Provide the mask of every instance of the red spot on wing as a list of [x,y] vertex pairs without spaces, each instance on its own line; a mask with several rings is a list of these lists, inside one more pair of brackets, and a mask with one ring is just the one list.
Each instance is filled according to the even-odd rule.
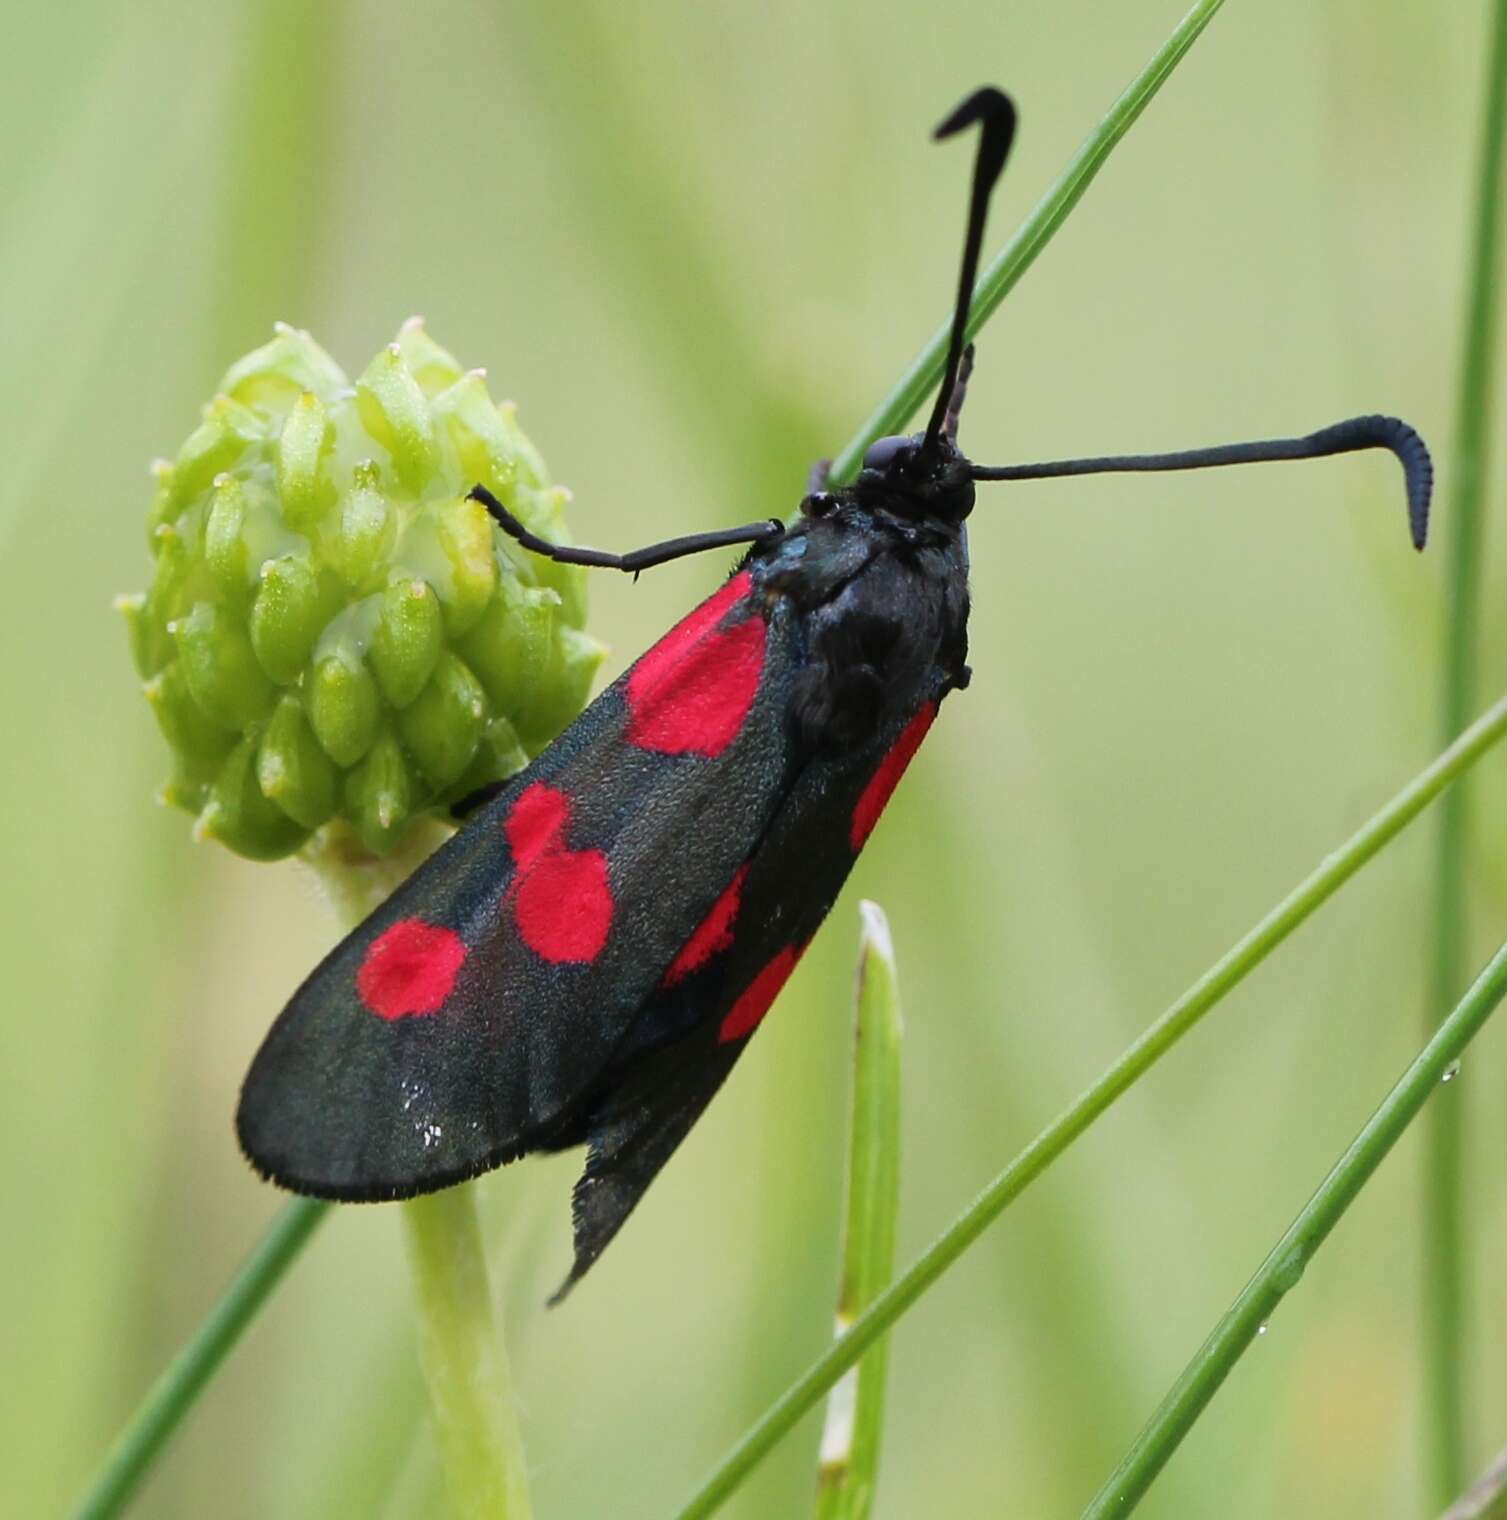
[[755,697],[764,664],[766,626],[756,611],[726,629],[718,626],[726,614],[751,591],[752,576],[745,570],[699,607],[642,656],[630,673],[626,688],[629,711],[627,739],[636,746],[661,753],[713,757],[724,751],[740,731]]
[[854,808],[850,829],[850,844],[854,852],[861,850],[935,718],[937,710],[936,703],[928,702],[917,713],[900,733],[866,785]]
[[458,933],[408,917],[393,924],[371,943],[356,975],[357,993],[368,1011],[391,1021],[408,1015],[430,1015],[440,1010],[451,990],[468,952]]
[[523,941],[540,957],[555,963],[590,962],[598,956],[606,944],[612,923],[614,903],[609,883],[606,856],[599,850],[568,851],[559,849],[545,854],[519,880],[513,903],[515,921]]
[[525,944],[540,957],[555,963],[592,962],[605,946],[611,927],[614,907],[604,852],[593,849],[573,851],[566,846],[564,836],[570,817],[570,800],[566,793],[543,783],[534,783],[518,795],[502,824],[517,873],[509,890],[516,926]]
[[565,794],[545,784],[536,782],[525,789],[514,802],[505,819],[503,826],[517,871],[523,873],[547,850],[552,848],[563,831],[569,817],[569,801]]
[[734,577],[675,626],[636,662],[635,673],[646,668],[672,667],[684,650],[713,630],[731,608],[752,589],[752,574],[745,570]]
[[796,965],[804,948],[791,945],[782,949],[767,963],[738,998],[722,1021],[718,1037],[720,1043],[729,1043],[750,1034],[763,1018]]
[[731,947],[733,940],[732,926],[739,910],[742,886],[748,870],[747,864],[740,867],[727,887],[683,946],[664,974],[660,987],[671,987],[702,967],[717,954]]

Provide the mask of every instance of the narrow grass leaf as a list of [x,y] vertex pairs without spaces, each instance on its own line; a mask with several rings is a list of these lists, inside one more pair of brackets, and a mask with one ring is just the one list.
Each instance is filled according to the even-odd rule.
[[714,1513],[764,1457],[838,1380],[947,1270],[1024,1190],[1212,1009],[1451,784],[1507,733],[1506,695],[1302,881],[1177,1000],[1109,1068],[1004,1168],[900,1277],[855,1322],[848,1332],[813,1363],[744,1435],[678,1515],[676,1520],[699,1520]]
[[170,1364],[164,1370],[110,1450],[91,1487],[73,1513],[73,1520],[106,1520],[121,1513],[183,1419],[327,1213],[330,1205],[318,1200],[298,1198],[289,1202],[234,1278],[223,1296]]
[[[967,325],[967,336],[973,338],[1055,234],[1115,148],[1223,4],[1223,0],[1197,0],[1166,41],[1116,101],[1001,252],[988,265],[976,284]],[[950,315],[830,466],[829,477],[837,485],[853,478],[868,446],[878,438],[899,432],[940,382],[950,335]]]
[[[1507,0],[1494,3],[1473,212],[1473,226],[1451,466],[1453,481],[1446,523],[1449,545],[1441,726],[1445,742],[1460,731],[1473,707],[1478,660],[1484,500],[1496,360],[1495,321],[1501,215],[1504,132],[1507,128]],[[1443,1505],[1465,1482],[1467,1439],[1464,1412],[1465,1286],[1467,1259],[1463,1166],[1465,1109],[1460,1105],[1442,1105],[1428,1122],[1422,1198],[1425,1306],[1423,1428],[1432,1501]],[[1469,833],[1469,789],[1455,788],[1441,809],[1434,890],[1432,995],[1426,1007],[1427,1027],[1455,1000],[1464,978],[1468,952],[1465,884]]]
[[1486,1470],[1441,1516],[1439,1520],[1497,1520],[1507,1512],[1507,1448],[1498,1453]]
[[[1100,1520],[1130,1514],[1245,1351],[1263,1331],[1286,1294],[1295,1287],[1314,1254],[1426,1102],[1455,1076],[1462,1053],[1507,993],[1507,946],[1504,942],[1467,993],[1407,1069],[1289,1227],[1181,1375],[1122,1462],[1083,1513],[1083,1520]],[[1458,1090],[1440,1100],[1459,1102]]]
[[[859,904],[862,926],[856,991],[855,1050],[844,1239],[836,1323],[839,1339],[892,1279],[894,1267],[899,1184],[901,1053],[902,1026],[896,967],[888,923],[879,905],[865,900]],[[828,1399],[817,1486],[816,1520],[866,1520],[873,1505],[882,1432],[888,1342],[881,1338],[832,1390]]]

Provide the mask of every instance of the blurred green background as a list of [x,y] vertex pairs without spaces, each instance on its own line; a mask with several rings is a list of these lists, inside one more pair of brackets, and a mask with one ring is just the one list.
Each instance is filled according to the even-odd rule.
[[[1182,0],[709,4],[92,3],[18,10],[0,64],[0,399],[7,481],[0,496],[6,977],[0,1451],[6,1514],[56,1515],[282,1201],[242,1164],[229,1126],[238,1080],[270,1020],[334,931],[309,877],[191,844],[186,818],[151,803],[166,762],[109,599],[144,583],[149,458],[175,452],[225,365],[283,318],[308,327],[354,372],[410,313],[492,381],[575,496],[576,535],[611,548],[790,509],[811,458],[841,445],[944,311],[955,275],[968,155],[926,144],[932,122],[983,78],[1015,92],[1023,126],[991,226],[995,248],[1182,13]],[[665,1516],[831,1333],[857,897],[875,896],[891,914],[908,1010],[902,1262],[1180,989],[1434,752],[1441,557],[1408,550],[1396,466],[1375,456],[1253,471],[993,488],[974,517],[974,687],[950,706],[766,1032],[610,1253],[563,1310],[541,1308],[567,1262],[572,1156],[522,1164],[483,1183],[541,1518]],[[1395,410],[1448,446],[1485,5],[1231,0],[984,335],[963,441],[985,462],[1299,432],[1360,410]],[[1427,822],[1379,860],[1033,1190],[896,1332],[879,1517],[1073,1515],[1422,1038],[1430,852]],[[396,1211],[359,1207],[332,1217],[151,1478],[138,1513],[166,1517],[402,1517],[438,1513]],[[1418,1516],[1429,1508],[1419,1480],[1418,1135],[1409,1134],[1145,1502],[1147,1516]],[[1490,1027],[1443,1100],[1470,1107],[1474,1294],[1470,1381],[1473,1467],[1507,1440],[1506,1027]],[[592,626],[621,666],[708,587],[718,568],[697,561],[595,586]],[[808,1419],[728,1509],[736,1517],[801,1515],[812,1483],[817,1424]],[[1481,768],[1476,958],[1507,929],[1499,757]],[[1507,683],[1501,565],[1488,568],[1483,699]]]

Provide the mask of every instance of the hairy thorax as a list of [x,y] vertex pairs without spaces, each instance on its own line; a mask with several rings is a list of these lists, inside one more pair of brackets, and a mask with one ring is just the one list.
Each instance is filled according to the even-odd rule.
[[845,502],[828,515],[804,521],[778,542],[750,557],[755,583],[769,602],[770,615],[794,617],[805,649],[790,714],[802,740],[817,747],[859,745],[896,720],[911,716],[921,704],[966,683],[967,565],[966,541],[963,527],[911,521]]

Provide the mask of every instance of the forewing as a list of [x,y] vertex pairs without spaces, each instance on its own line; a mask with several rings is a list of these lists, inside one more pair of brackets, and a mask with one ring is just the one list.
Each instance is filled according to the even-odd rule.
[[655,646],[495,800],[485,806],[310,975],[279,1018],[251,1066],[237,1118],[242,1145],[259,1170],[294,1190],[344,1199],[401,1197],[458,1181],[569,1132],[675,957],[763,836],[797,773],[783,714],[799,634],[793,616],[778,602],[766,622],[746,574],[738,576]]

